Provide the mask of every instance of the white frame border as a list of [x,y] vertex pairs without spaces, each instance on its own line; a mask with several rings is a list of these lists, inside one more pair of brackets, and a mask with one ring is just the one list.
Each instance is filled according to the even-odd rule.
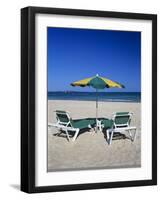
[[[36,130],[35,134],[36,138],[35,149],[35,179],[35,186],[47,186],[88,183],[112,182],[119,181],[124,181],[145,180],[152,179],[152,132],[151,134],[152,126],[152,55],[152,20],[145,20],[123,19],[113,18],[93,17],[73,16],[69,16],[49,14],[36,14],[35,44],[36,50],[35,69],[36,73],[35,82],[35,101],[36,109]],[[141,113],[141,134],[143,139],[141,141],[141,168],[119,169],[86,170],[79,171],[57,172],[53,172],[47,173],[47,122],[47,96],[46,98],[47,92],[47,27],[63,27],[96,29],[111,30],[137,31],[141,31],[141,88],[142,92]],[[146,118],[142,116],[145,111],[146,113]]]

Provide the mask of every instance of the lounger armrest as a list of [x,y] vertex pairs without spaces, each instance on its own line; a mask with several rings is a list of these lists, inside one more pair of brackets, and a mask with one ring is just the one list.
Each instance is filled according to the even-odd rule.
[[53,126],[53,127],[57,126],[57,123],[48,123],[48,126]]
[[49,128],[50,127],[54,127],[59,128],[63,130],[74,131],[76,131],[77,128],[75,128],[67,126],[62,125],[55,123],[48,123]]
[[138,128],[134,127],[118,127],[120,128],[109,129],[112,131],[121,131],[132,130],[136,130]]

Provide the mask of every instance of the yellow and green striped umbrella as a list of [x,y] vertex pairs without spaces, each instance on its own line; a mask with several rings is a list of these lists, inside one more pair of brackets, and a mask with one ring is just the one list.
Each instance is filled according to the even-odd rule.
[[125,88],[125,86],[119,83],[106,78],[102,77],[97,74],[96,76],[89,78],[88,78],[81,80],[71,83],[72,86],[78,86],[83,87],[90,86],[96,89],[97,96],[96,99],[96,121],[98,117],[98,95],[97,91],[100,89],[109,88]]
[[88,78],[81,80],[71,83],[72,86],[79,86],[83,87],[87,86],[91,86],[96,89],[112,88],[114,87],[119,88],[124,88],[124,86],[123,85],[119,83],[106,78],[102,77],[97,74],[96,76],[89,78]]

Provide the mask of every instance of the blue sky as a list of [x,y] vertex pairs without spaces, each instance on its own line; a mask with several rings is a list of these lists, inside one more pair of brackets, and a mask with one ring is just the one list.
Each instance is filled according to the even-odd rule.
[[117,89],[115,88],[102,90],[105,92],[140,92],[141,88],[141,82],[140,78],[141,74],[141,33],[139,32],[116,31],[108,30],[75,29],[71,28],[60,28],[48,27],[47,32],[48,41],[47,46],[48,77],[48,91],[64,91],[68,90],[77,91],[94,91],[94,89],[88,87],[84,88],[78,87],[74,87],[70,86],[70,83],[99,74],[99,75],[121,83],[121,84],[125,85],[125,89]]

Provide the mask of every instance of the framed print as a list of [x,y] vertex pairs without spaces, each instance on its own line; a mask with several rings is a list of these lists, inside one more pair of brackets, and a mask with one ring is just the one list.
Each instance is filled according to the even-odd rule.
[[21,9],[21,190],[28,193],[109,188],[153,185],[157,185],[157,16],[153,14],[144,14],[98,11],[52,8],[28,7]]

